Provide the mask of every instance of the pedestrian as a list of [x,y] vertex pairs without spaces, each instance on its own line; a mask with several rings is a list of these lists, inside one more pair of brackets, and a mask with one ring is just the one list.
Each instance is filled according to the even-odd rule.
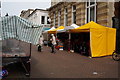
[[41,35],[39,39],[38,46],[38,51],[42,52],[40,51],[42,51],[43,41],[44,39],[42,35]]
[[56,43],[56,39],[54,35],[55,34],[51,34],[50,43],[51,41],[51,53],[55,53],[55,50],[54,50]]

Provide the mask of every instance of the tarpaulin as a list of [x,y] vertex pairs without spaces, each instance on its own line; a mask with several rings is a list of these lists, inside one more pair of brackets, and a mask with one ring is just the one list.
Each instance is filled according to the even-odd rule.
[[1,23],[0,28],[0,35],[2,39],[3,40],[8,39],[12,39],[10,38],[19,40],[34,44],[37,44],[40,36],[42,32],[42,30],[44,26],[45,25],[39,25],[31,22],[23,18],[15,16],[4,16],[6,17],[1,17],[0,20],[0,25]]

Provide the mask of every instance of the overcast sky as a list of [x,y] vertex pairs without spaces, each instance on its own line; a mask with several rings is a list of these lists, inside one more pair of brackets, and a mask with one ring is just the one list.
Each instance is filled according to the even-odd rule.
[[41,9],[45,9],[50,7],[51,5],[51,0],[3,0],[1,4],[3,5],[1,6],[2,12],[2,16],[4,16],[7,12],[11,17],[11,15],[15,15],[19,16],[22,10],[33,9],[37,9],[35,8]]

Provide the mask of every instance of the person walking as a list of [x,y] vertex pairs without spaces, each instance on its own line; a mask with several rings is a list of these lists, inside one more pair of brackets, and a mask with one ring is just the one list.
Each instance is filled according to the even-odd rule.
[[55,50],[54,50],[56,43],[56,39],[54,35],[55,34],[51,34],[50,43],[51,41],[51,53],[55,53]]
[[44,39],[42,35],[41,35],[39,39],[38,46],[38,51],[41,52],[42,51],[43,41]]

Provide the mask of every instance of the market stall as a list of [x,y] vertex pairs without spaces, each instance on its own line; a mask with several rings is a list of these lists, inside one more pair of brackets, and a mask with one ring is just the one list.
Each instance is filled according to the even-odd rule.
[[57,43],[56,48],[58,49],[64,45],[58,45],[61,44],[63,43],[58,39],[57,34],[58,32],[64,30],[65,27],[63,26],[59,26],[58,28],[48,31],[49,34],[55,34]]
[[69,42],[69,33],[65,32],[61,32],[63,33],[59,33],[58,32],[57,37],[59,40],[58,45],[60,43],[61,44],[62,43],[63,44],[63,48],[64,50],[68,50],[69,45],[68,47],[69,43],[68,40]]
[[85,32],[89,33],[90,37],[90,45],[91,57],[97,57],[111,55],[112,53],[115,49],[116,35],[116,29],[103,26],[96,23],[92,21],[82,26],[75,29],[71,29],[70,32],[73,33],[82,33],[80,32],[87,33]]
[[[69,32],[70,29],[74,29],[79,27],[78,25],[75,24],[73,24],[69,26],[65,26],[63,29],[57,30],[58,37],[61,34],[62,35],[61,37],[59,37],[59,40],[61,38],[61,41],[63,42],[64,45],[64,50],[67,50],[70,51],[70,48],[71,48],[71,44],[70,44],[71,43],[71,33]],[[61,38],[63,36],[65,37],[65,39]],[[65,36],[66,36],[66,37]]]

